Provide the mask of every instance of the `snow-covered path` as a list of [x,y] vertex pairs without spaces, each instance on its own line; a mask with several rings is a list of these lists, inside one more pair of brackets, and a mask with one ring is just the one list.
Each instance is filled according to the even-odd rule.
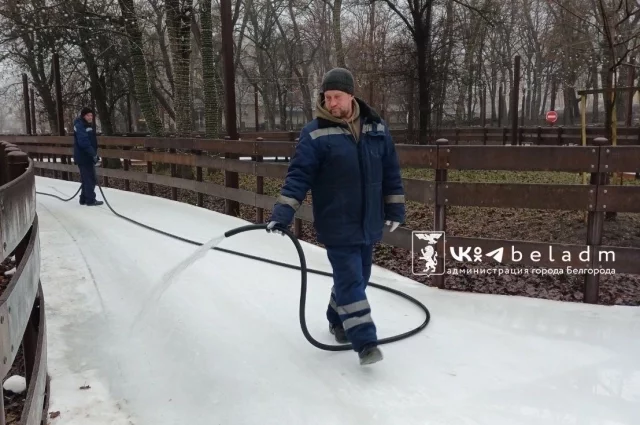
[[[567,424],[637,425],[640,411],[640,309],[572,304],[523,298],[449,292],[426,287],[376,266],[371,280],[402,290],[421,300],[431,310],[432,321],[422,334],[382,347],[386,360],[368,367],[360,367],[354,352],[325,352],[313,347],[303,336],[298,323],[299,281],[298,272],[212,250],[187,270],[132,331],[130,326],[163,274],[197,248],[152,232],[119,219],[104,206],[90,208],[39,195],[37,208],[41,225],[42,282],[45,293],[51,381],[50,411],[61,412],[50,424],[204,424],[245,425],[321,424],[538,425]],[[203,242],[247,222],[178,202],[104,188],[111,205],[122,214],[170,232]],[[373,288],[368,291],[380,337],[401,333],[419,324],[424,319],[420,311],[406,301]],[[259,231],[246,233],[223,240],[222,247],[296,264],[295,248],[287,238]],[[306,321],[313,336],[324,343],[335,344],[327,331],[325,314],[331,283],[329,278],[310,274]],[[69,196],[77,191],[77,183],[37,177],[37,191]],[[309,267],[331,271],[323,249],[304,243]]]

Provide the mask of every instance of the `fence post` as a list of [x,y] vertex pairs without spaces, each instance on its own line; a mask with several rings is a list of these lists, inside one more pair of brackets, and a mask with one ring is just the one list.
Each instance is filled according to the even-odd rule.
[[[67,171],[62,171],[61,176],[63,180],[68,181],[71,179],[71,175],[72,174]],[[61,164],[66,165],[71,165],[71,162],[68,160],[67,155],[60,155],[61,163]],[[55,146],[62,146],[57,144],[56,144]]]
[[[264,194],[264,177],[260,175],[256,175],[256,193],[260,195]],[[256,223],[264,223],[264,208],[258,207],[256,211]],[[256,147],[255,152],[262,152],[265,150],[259,147],[262,143],[264,139],[261,137],[256,137]],[[263,155],[256,155],[255,158],[257,164],[263,162]],[[256,163],[256,170],[260,167],[258,167]]]
[[[129,171],[130,167],[129,165],[131,160],[127,158],[123,158],[123,171]],[[130,191],[130,180],[125,178],[124,183],[124,187],[125,191]],[[123,146],[123,150],[126,151],[130,150],[130,146]]]
[[6,154],[5,152],[8,147],[10,147],[8,143],[4,141],[0,141],[0,186],[7,183],[8,177],[8,170],[6,158]]
[[[171,162],[170,167],[170,173],[172,178],[176,178],[177,176],[177,164]],[[178,197],[178,189],[175,187],[171,187],[171,199],[175,201],[177,201]],[[172,148],[168,150],[170,154],[176,154],[177,150],[173,148]],[[176,184],[174,183],[172,182],[172,184]]]
[[3,166],[0,172],[2,179],[4,185],[12,180],[11,175],[10,167],[8,158],[10,153],[15,152],[21,152],[18,148],[14,146],[5,146],[3,152],[4,156],[3,161]]
[[[435,194],[434,223],[434,231],[446,232],[446,199],[441,199],[439,192],[441,187],[447,180],[448,152],[448,140],[442,138],[436,140],[437,152],[437,161],[435,173]],[[441,261],[437,261],[436,272],[438,275],[433,276],[435,282],[438,288],[443,289],[445,282],[444,266],[445,248],[444,237],[437,242],[436,251]]]
[[[520,146],[524,144],[524,128],[522,125],[518,130],[518,145]],[[524,97],[523,100],[524,102]]]
[[21,151],[16,148],[9,148],[16,150],[9,151],[6,155],[9,177],[9,181],[13,180],[17,178],[26,171],[29,162],[28,155],[24,152]]
[[559,126],[558,129],[557,138],[558,136],[557,145],[559,146],[563,145],[563,134],[564,128],[561,126]]
[[[56,179],[63,179],[64,175],[64,172],[62,171],[57,170],[53,170],[55,180]],[[57,154],[52,154],[52,162],[55,164],[57,164]],[[58,146],[54,144],[53,146]]]
[[[300,238],[302,233],[302,220],[299,218],[295,218],[294,221],[294,235],[298,238]],[[296,139],[295,134],[293,131],[289,131],[289,141],[292,142],[296,142]],[[286,162],[287,161],[291,161],[291,157],[285,157]]]
[[[154,187],[153,183],[149,182],[147,184],[148,193],[150,196],[154,196]],[[147,174],[153,174],[153,162],[151,161],[147,161]],[[153,153],[153,149],[149,147],[148,146],[145,150],[150,154],[148,155],[144,155],[148,158],[150,158],[151,153]]]
[[[599,210],[597,197],[598,191],[598,186],[606,183],[606,173],[599,171],[599,163],[595,171],[591,173],[590,184],[592,189],[596,195],[596,200],[592,210],[588,211],[587,228],[587,247],[591,253],[589,268],[593,269],[594,265],[598,263],[595,258],[597,248],[601,245],[602,239],[603,227],[605,212]],[[585,278],[584,303],[597,303],[599,296],[599,274],[592,274],[586,273]],[[610,145],[608,139],[603,137],[599,137],[594,139],[590,145],[600,150],[602,146]],[[598,158],[602,157],[598,154]]]
[[[225,168],[224,174],[225,188],[238,189],[239,187],[239,180],[238,173],[229,171]],[[225,208],[224,213],[232,216],[239,217],[240,207],[239,202],[234,200],[225,198]],[[228,159],[235,160],[239,159],[239,155],[228,152],[230,150],[226,142],[225,147],[224,157],[227,161]],[[230,136],[225,136],[224,139],[227,142],[232,140]],[[233,140],[240,140],[237,138]]]
[[[196,166],[196,180],[199,182],[203,182],[203,168],[200,166]],[[204,194],[198,190],[197,195],[197,203],[198,207],[204,207]],[[201,160],[202,154],[202,150],[195,150],[195,155],[198,157],[196,158],[198,162]]]

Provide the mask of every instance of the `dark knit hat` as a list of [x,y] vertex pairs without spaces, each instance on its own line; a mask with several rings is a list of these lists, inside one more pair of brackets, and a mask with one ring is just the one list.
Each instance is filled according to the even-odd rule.
[[334,68],[326,73],[323,78],[321,89],[321,93],[331,90],[338,90],[353,95],[355,91],[355,87],[353,75],[349,70],[342,68]]
[[94,113],[92,109],[88,107],[83,107],[80,112],[80,116],[84,118],[84,116],[90,113]]

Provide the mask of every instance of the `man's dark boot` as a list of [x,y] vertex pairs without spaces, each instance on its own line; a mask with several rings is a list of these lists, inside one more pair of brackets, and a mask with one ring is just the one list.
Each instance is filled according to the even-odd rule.
[[93,202],[85,204],[88,206],[98,206],[103,204],[104,203],[103,201],[96,200]]
[[367,365],[375,363],[383,359],[383,355],[381,351],[377,346],[373,345],[369,345],[364,347],[358,354],[360,362],[360,365]]
[[341,344],[346,344],[349,342],[347,338],[346,333],[342,326],[340,325],[331,325],[330,323],[329,327],[330,333],[334,335],[337,342]]

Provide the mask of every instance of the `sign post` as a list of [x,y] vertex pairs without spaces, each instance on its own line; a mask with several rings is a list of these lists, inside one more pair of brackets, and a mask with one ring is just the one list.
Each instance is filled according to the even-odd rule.
[[546,121],[551,125],[552,125],[557,121],[558,117],[557,112],[555,111],[548,111],[546,114]]

